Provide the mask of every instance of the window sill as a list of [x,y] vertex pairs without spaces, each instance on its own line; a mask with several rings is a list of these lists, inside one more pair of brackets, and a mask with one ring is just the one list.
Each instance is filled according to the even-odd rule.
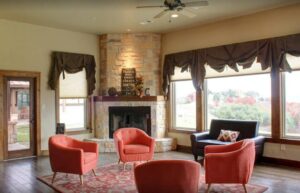
[[70,130],[65,132],[66,135],[74,135],[85,134],[92,133],[92,130],[88,129],[84,129],[86,130]]
[[169,129],[169,132],[174,133],[181,133],[190,134],[198,132],[196,130],[196,129],[191,130],[185,129],[177,129],[171,128],[173,129]]
[[300,139],[280,139],[266,138],[266,142],[275,143],[285,144],[294,145],[300,145]]

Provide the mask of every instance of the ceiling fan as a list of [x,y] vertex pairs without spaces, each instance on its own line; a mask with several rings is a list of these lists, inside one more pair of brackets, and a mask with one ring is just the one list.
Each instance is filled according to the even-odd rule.
[[173,12],[173,15],[172,13],[171,17],[178,17],[178,14],[174,13],[175,11],[176,12],[187,17],[192,18],[196,16],[194,13],[184,8],[197,8],[201,6],[207,6],[208,4],[208,0],[202,0],[190,2],[181,2],[181,0],[165,0],[163,5],[152,5],[138,6],[135,8],[165,8],[165,9],[153,17],[156,19],[160,18],[166,14],[170,12]]

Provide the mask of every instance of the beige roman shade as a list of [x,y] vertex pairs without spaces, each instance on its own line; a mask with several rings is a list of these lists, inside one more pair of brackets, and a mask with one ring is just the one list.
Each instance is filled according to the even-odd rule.
[[87,89],[86,72],[84,68],[83,70],[76,73],[69,73],[65,72],[65,78],[63,78],[63,73],[60,74],[59,81],[59,94],[60,98],[74,98],[74,97],[78,98],[82,98],[87,97]]
[[238,71],[238,72],[227,66],[225,66],[224,71],[220,73],[221,72],[218,72],[209,66],[210,65],[205,64],[205,68],[206,72],[205,78],[222,77],[234,76],[241,75],[248,75],[255,74],[266,73],[270,72],[271,68],[270,67],[265,70],[262,70],[261,65],[262,64],[258,63],[255,59],[255,61],[252,65],[251,68],[244,68],[241,66],[237,65]]
[[171,76],[171,81],[182,80],[191,80],[191,75],[190,70],[186,69],[188,70],[181,72],[181,68],[177,67],[175,67],[174,71],[174,75]]
[[300,57],[294,56],[290,54],[286,54],[286,59],[289,64],[291,68],[291,69],[296,70],[300,69]]

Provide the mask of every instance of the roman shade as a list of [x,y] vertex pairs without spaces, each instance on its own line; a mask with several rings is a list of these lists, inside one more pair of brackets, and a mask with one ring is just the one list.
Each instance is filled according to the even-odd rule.
[[72,74],[74,73],[81,72],[84,68],[86,73],[87,89],[87,94],[90,95],[92,94],[94,89],[95,89],[95,82],[96,84],[95,73],[96,73],[95,68],[96,66],[94,56],[85,54],[70,53],[62,52],[53,52],[52,55],[52,66],[51,66],[48,84],[49,85],[51,89],[55,90],[57,88],[57,84],[61,73],[63,74],[63,77],[65,77],[65,72]]
[[295,56],[300,56],[300,34],[286,36],[273,38],[253,41],[220,46],[200,49],[170,54],[165,56],[163,70],[163,90],[165,95],[167,95],[169,86],[171,80],[171,76],[173,76],[175,67],[181,68],[182,72],[190,70],[193,83],[194,86],[197,91],[201,90],[203,86],[204,78],[206,78],[207,73],[205,65],[207,65],[215,71],[219,72],[223,72],[226,66],[236,72],[239,72],[239,68],[246,69],[252,67],[256,60],[259,64],[262,71],[269,69],[273,72],[280,70],[291,72],[292,70],[286,57],[286,53]]
[[66,72],[64,73],[65,77],[63,77],[63,73],[60,74],[59,83],[59,97],[62,98],[68,98],[77,97],[82,98],[87,97],[87,89],[86,72],[84,68],[83,70],[73,74],[70,74]]

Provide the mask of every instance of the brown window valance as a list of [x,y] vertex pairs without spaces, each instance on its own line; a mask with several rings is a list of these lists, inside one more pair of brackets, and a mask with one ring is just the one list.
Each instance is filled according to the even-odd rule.
[[52,65],[50,71],[49,79],[48,84],[49,85],[51,89],[55,90],[56,89],[60,74],[61,73],[65,71],[68,73],[75,73],[81,71],[82,71],[84,67],[86,71],[87,87],[87,91],[88,95],[92,94],[95,87],[96,80],[95,79],[95,72],[96,74],[95,68],[96,66],[94,56],[90,55],[73,53],[57,52],[53,52],[52,55]]
[[183,71],[190,69],[193,85],[197,91],[201,91],[206,72],[205,68],[205,64],[209,65],[210,67],[219,72],[223,72],[226,65],[232,69],[238,72],[238,65],[244,68],[250,68],[255,60],[261,64],[262,71],[270,67],[272,71],[278,69],[286,71],[291,71],[290,65],[288,63],[285,56],[286,53],[296,56],[300,56],[300,34],[286,36],[273,38],[253,41],[220,46],[200,49],[165,55],[163,70],[163,89],[165,96],[168,92],[168,88],[170,83],[170,78],[174,73],[175,66],[180,67],[182,72]]

